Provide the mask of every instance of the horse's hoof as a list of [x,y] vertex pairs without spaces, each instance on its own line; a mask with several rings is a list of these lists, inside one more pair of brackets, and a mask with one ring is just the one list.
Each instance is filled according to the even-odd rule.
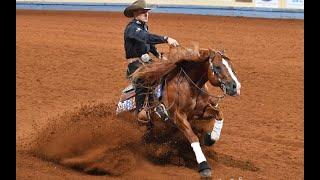
[[212,176],[211,173],[211,168],[210,168],[208,163],[206,162],[208,161],[204,161],[200,163],[199,166],[199,171],[201,178],[210,178]]
[[205,179],[210,178],[212,177],[211,169],[207,169],[200,171],[200,174],[201,178],[207,178]]
[[216,141],[211,139],[211,132],[207,132],[204,136],[204,145],[208,146],[212,146]]

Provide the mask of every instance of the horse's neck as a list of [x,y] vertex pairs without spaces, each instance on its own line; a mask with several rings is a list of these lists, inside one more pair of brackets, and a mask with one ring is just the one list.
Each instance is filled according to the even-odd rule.
[[185,64],[182,68],[184,68],[184,69],[186,73],[190,78],[198,87],[202,88],[203,86],[208,80],[207,72],[209,64],[205,62],[201,63],[189,63]]
[[[163,98],[162,100],[167,107],[172,107],[170,106],[175,105],[177,94],[179,98],[179,92],[181,91],[185,92],[186,91],[190,91],[186,94],[189,94],[191,96],[187,99],[197,98],[199,94],[199,89],[197,88],[202,88],[204,84],[208,81],[208,77],[207,72],[208,71],[209,63],[186,63],[180,66],[179,66],[166,76],[165,87],[166,90],[164,91]],[[179,85],[183,82],[187,82],[189,86],[189,87]],[[181,71],[181,67],[185,72],[185,74]],[[192,80],[196,85],[196,86],[191,82],[189,81]]]

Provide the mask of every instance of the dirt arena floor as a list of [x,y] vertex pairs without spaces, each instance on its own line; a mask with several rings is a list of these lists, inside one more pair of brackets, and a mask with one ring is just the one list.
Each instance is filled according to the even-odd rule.
[[[119,13],[38,11],[28,11],[16,10],[16,93],[16,169],[17,179],[198,179],[199,175],[194,167],[187,166],[182,162],[176,164],[156,161],[149,157],[161,150],[157,149],[147,155],[141,142],[143,128],[131,122],[133,119],[118,119],[115,115],[115,107],[121,91],[127,84],[125,77],[126,65],[123,44],[123,29],[129,20]],[[286,20],[188,15],[150,14],[150,31],[157,34],[168,35],[178,40],[183,46],[189,46],[196,40],[204,48],[226,49],[226,53],[230,56],[242,84],[241,95],[235,98],[227,97],[220,104],[223,109],[225,120],[220,141],[210,148],[204,148],[205,155],[213,168],[213,179],[304,179],[304,20]],[[169,46],[163,44],[158,46],[159,51],[167,52]]]

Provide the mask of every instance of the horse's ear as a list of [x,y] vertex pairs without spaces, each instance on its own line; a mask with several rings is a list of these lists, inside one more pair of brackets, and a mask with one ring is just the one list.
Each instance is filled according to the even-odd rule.
[[229,60],[230,60],[230,59],[226,53],[226,50],[224,49],[220,51],[221,55],[225,58]]

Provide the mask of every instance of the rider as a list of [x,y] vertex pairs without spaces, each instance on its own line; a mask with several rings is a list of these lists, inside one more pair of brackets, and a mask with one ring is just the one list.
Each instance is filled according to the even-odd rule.
[[[125,29],[124,34],[124,43],[126,58],[128,62],[127,76],[129,79],[129,76],[145,63],[152,63],[149,52],[158,58],[162,60],[162,54],[158,52],[155,46],[157,44],[167,43],[171,46],[178,46],[179,44],[176,40],[167,36],[162,36],[154,34],[149,33],[147,24],[149,15],[150,8],[147,7],[145,0],[138,0],[134,2],[124,10],[124,15],[127,17],[132,19],[128,24]],[[142,84],[144,83],[143,79],[138,79],[134,82],[136,96],[135,100],[136,104],[136,112],[138,119],[146,119],[146,112],[143,108],[147,90]],[[158,112],[160,115],[163,114],[163,110],[162,113]],[[163,105],[158,107],[164,107]]]

